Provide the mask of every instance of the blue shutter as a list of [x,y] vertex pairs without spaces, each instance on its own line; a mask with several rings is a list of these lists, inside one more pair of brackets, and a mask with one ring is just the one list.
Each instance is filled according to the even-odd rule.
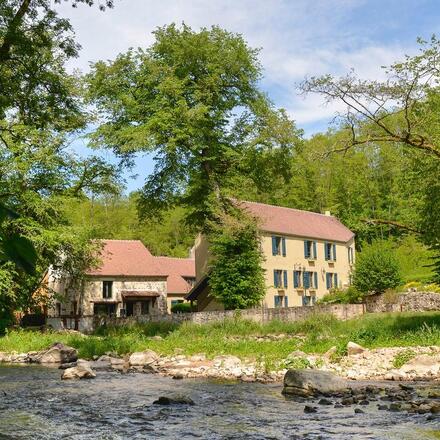
[[336,272],[334,275],[334,287],[337,288],[339,287],[338,282],[338,275]]
[[287,307],[288,307],[288,298],[286,295],[284,298],[284,306]]
[[333,244],[333,260],[336,261],[336,244]]
[[275,307],[279,307],[280,298],[281,297],[277,295],[275,296],[274,297],[274,305]]
[[298,288],[299,286],[299,272],[297,271],[293,271],[294,279],[294,288]]
[[274,270],[274,287],[277,287],[278,283],[277,284],[278,279],[278,275],[277,270]]
[[314,287],[317,288],[318,288],[318,273],[316,272],[314,272]]
[[309,258],[308,251],[308,242],[306,241],[304,241],[304,258],[307,258],[305,259]]
[[307,289],[310,287],[310,272],[304,272],[303,276],[304,284],[304,288]]
[[324,245],[324,251],[325,259],[326,261],[330,259],[329,256],[329,243],[325,242]]
[[326,288],[329,289],[331,288],[331,275],[333,274],[329,273],[326,273]]
[[313,245],[313,258],[316,259],[317,259],[317,244],[314,240]]
[[276,237],[274,236],[272,236],[272,252],[273,256],[277,255],[277,250]]
[[284,288],[287,288],[288,286],[288,276],[287,271],[283,271],[284,283]]
[[286,254],[286,241],[284,237],[282,237],[282,254],[285,258]]

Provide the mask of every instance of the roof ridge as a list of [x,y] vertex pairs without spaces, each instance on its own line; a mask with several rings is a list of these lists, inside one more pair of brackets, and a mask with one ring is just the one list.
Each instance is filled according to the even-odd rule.
[[266,203],[251,201],[244,200],[239,203],[247,203],[261,205],[290,210],[295,211],[304,212],[308,213],[322,216],[327,217],[331,217],[336,218],[335,216],[331,215],[327,215],[325,214],[312,211],[295,208],[285,207],[287,206],[274,205]]
[[160,256],[154,256],[154,258],[162,258],[178,260],[185,261],[192,261],[196,260],[194,258],[182,257],[178,257]]

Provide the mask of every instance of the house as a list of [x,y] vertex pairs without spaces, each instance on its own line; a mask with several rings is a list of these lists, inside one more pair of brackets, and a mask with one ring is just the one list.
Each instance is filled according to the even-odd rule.
[[[355,257],[355,248],[354,233],[328,212],[324,214],[252,202],[239,202],[239,207],[257,219],[261,232],[261,247],[264,257],[265,282],[267,291],[261,305],[268,308],[312,305],[333,288],[344,288],[349,286]],[[204,236],[199,236],[196,241],[195,250],[196,284],[186,298],[191,301],[197,300],[197,310],[220,310],[224,307],[209,294],[209,244]]]
[[[190,284],[194,279],[194,259],[178,259],[163,257],[154,257],[140,240],[102,240],[103,247],[100,252],[100,264],[95,268],[88,270],[79,286],[72,287],[69,279],[62,276],[52,269],[49,275],[49,287],[55,294],[56,302],[49,311],[49,317],[58,317],[77,321],[83,317],[98,315],[115,316],[120,317],[153,314],[163,314],[170,310],[170,303],[175,299],[181,301],[190,289]],[[169,289],[171,298],[167,298]],[[79,327],[76,321],[75,327]]]

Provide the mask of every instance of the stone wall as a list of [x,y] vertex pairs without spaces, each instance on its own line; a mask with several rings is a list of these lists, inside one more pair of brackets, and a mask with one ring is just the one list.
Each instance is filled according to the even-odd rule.
[[389,312],[398,312],[411,311],[415,312],[430,311],[435,311],[440,310],[440,293],[424,292],[409,292],[407,293],[400,293],[392,295],[385,294],[383,295],[373,295],[366,297],[366,312],[370,313]]
[[[361,304],[333,304],[331,305],[319,305],[311,307],[297,307],[270,309],[268,308],[259,308],[236,311],[216,311],[170,314],[156,314],[125,318],[94,316],[88,316],[80,318],[78,327],[80,331],[89,332],[101,325],[129,326],[136,323],[157,322],[170,322],[178,324],[184,322],[192,322],[200,324],[222,321],[226,319],[231,319],[236,317],[261,323],[277,320],[288,322],[302,320],[317,314],[332,314],[338,319],[344,320],[353,318],[365,314],[365,306]],[[63,324],[59,318],[48,318],[47,324],[52,326],[56,330],[63,329]],[[73,322],[67,322],[65,328],[74,328],[74,320],[70,320]]]

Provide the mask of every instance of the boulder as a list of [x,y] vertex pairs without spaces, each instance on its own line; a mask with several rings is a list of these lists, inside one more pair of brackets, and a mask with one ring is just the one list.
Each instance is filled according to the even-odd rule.
[[236,368],[241,366],[241,361],[238,357],[230,355],[219,355],[221,356],[216,356],[213,360],[214,366],[219,367],[226,369],[236,369]]
[[347,382],[331,373],[317,370],[298,370],[292,369],[287,371],[284,377],[284,383],[283,394],[300,396],[305,397],[320,395],[332,395],[346,391],[348,388]]
[[136,352],[129,356],[129,362],[130,366],[145,366],[150,365],[156,363],[159,359],[159,358],[158,354],[151,350],[146,350],[142,352]]
[[351,341],[347,343],[347,351],[348,355],[353,355],[362,353],[367,350],[366,349],[358,344],[355,343]]
[[326,359],[331,359],[337,352],[337,347],[335,346],[333,346],[325,352],[323,356]]
[[153,404],[158,405],[179,405],[183,404],[190,405],[195,405],[194,401],[189,397],[187,396],[177,395],[173,395],[175,396],[163,396],[159,397],[156,401],[153,402]]
[[95,378],[96,376],[92,369],[85,365],[79,365],[79,366],[68,368],[63,372],[61,379],[65,380],[76,379],[84,379]]
[[440,376],[440,355],[433,356],[427,355],[420,355],[415,357],[402,366],[398,371],[401,374],[406,374],[411,373],[418,377],[433,376]]
[[61,343],[55,343],[48,349],[44,351],[38,353],[30,358],[31,362],[42,363],[40,364],[53,363],[65,364],[67,363],[76,362],[78,358],[77,350],[74,348],[65,345]]

